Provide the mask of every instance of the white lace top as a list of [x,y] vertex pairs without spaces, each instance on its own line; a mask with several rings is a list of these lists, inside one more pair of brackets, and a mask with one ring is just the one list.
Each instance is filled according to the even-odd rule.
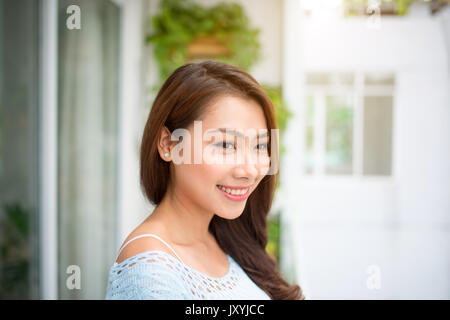
[[204,299],[211,300],[216,299],[227,300],[232,299],[249,300],[267,300],[271,298],[251,280],[244,271],[231,256],[227,255],[229,263],[229,269],[226,275],[218,278],[209,276],[194,269],[184,263],[172,248],[161,238],[153,234],[145,234],[133,238],[124,245],[119,252],[129,243],[138,238],[147,236],[156,238],[163,242],[174,253],[177,258],[163,251],[153,250],[142,252],[119,263],[115,263],[110,269],[107,290],[106,299]]

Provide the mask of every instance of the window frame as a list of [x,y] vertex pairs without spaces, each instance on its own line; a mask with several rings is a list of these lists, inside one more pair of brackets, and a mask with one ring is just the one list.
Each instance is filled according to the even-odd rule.
[[[353,85],[318,85],[308,84],[305,76],[305,103],[308,96],[312,96],[314,108],[313,129],[313,162],[312,173],[307,172],[305,165],[301,170],[304,178],[350,179],[372,179],[392,181],[394,178],[394,168],[393,164],[394,156],[394,126],[395,104],[395,73],[375,70],[357,70],[353,71],[307,71],[305,75],[318,73],[333,74],[352,74],[353,78]],[[376,175],[363,173],[363,160],[364,148],[363,144],[364,136],[364,98],[367,96],[388,96],[392,97],[392,120],[391,155],[390,159],[391,167],[391,171],[389,175]],[[325,173],[326,135],[326,96],[340,95],[346,94],[351,95],[353,102],[352,174],[345,175],[329,174]],[[366,74],[379,74],[390,74],[394,80],[393,85],[369,85],[365,84]]]

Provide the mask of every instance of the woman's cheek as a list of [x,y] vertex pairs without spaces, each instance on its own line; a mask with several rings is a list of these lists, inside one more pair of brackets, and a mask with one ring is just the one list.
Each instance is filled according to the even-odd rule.
[[217,183],[221,181],[226,174],[226,170],[223,165],[219,164],[203,164],[202,167],[202,174],[205,180],[205,178],[206,178],[211,181],[211,185],[215,186]]
[[221,152],[219,152],[218,148],[212,145],[208,145],[203,147],[203,163],[209,165],[215,165],[223,163],[222,161],[223,155]]
[[258,158],[258,165],[259,175],[264,176],[268,173],[269,169],[270,169],[271,159],[268,155],[263,155]]
[[205,183],[201,181],[205,180],[204,179],[201,169],[196,165],[181,165],[177,171],[178,180],[176,183],[188,194],[192,194],[193,191],[197,192],[197,188],[198,189]]

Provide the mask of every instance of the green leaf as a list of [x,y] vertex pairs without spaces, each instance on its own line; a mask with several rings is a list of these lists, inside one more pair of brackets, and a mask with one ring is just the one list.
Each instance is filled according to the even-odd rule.
[[223,2],[210,7],[205,7],[195,3],[191,0],[161,0],[159,13],[151,18],[153,33],[146,36],[146,42],[153,45],[154,55],[158,63],[160,72],[159,77],[160,84],[178,67],[188,62],[186,48],[191,41],[199,36],[214,35],[223,40],[230,40],[225,43],[232,53],[232,57],[216,57],[215,60],[229,63],[237,66],[246,71],[261,59],[259,39],[260,30],[251,28],[248,17],[240,4]]

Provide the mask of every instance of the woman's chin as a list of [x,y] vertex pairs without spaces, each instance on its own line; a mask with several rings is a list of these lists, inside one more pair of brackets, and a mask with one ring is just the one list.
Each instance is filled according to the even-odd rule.
[[243,212],[243,209],[238,211],[226,210],[216,211],[216,215],[224,219],[231,220],[233,220],[239,217],[240,217]]

